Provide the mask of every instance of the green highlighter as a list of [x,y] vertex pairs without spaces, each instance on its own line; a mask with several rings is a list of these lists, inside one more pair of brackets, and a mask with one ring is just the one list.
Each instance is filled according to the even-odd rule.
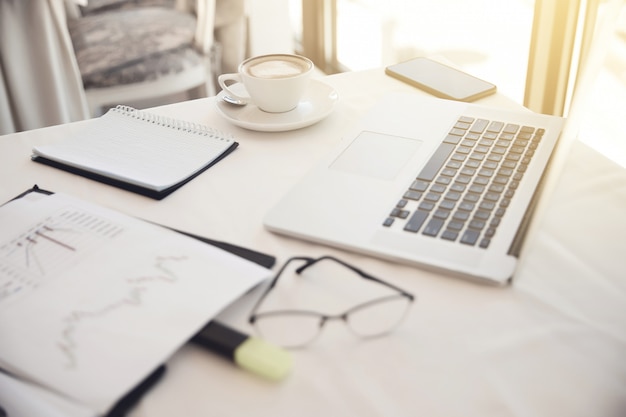
[[244,334],[221,323],[212,321],[191,339],[192,342],[228,358],[242,368],[273,381],[279,381],[286,377],[291,370],[293,362],[291,355],[288,351],[257,338]]

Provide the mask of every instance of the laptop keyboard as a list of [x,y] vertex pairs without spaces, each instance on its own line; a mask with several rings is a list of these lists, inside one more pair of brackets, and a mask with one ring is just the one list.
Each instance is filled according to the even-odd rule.
[[460,117],[447,136],[382,224],[388,228],[400,221],[404,231],[483,248],[488,247],[518,187],[544,133],[544,129],[501,122],[467,117]]

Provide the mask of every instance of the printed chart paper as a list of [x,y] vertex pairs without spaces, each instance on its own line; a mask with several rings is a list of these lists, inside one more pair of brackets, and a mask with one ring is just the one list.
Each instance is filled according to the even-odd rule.
[[140,220],[66,196],[57,194],[50,196],[18,199],[0,208],[0,366],[26,380],[34,382],[103,413],[157,367],[228,304],[271,274],[269,270],[217,248]]

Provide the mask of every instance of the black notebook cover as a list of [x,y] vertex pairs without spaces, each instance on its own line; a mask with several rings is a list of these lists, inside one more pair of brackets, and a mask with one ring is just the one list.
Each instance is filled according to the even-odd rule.
[[161,200],[193,179],[224,158],[238,147],[238,143],[234,141],[231,146],[217,158],[192,175],[178,183],[161,191],[157,191],[147,188],[132,184],[68,165],[39,156],[33,156],[32,160],[46,165],[110,185],[149,197],[157,200]]

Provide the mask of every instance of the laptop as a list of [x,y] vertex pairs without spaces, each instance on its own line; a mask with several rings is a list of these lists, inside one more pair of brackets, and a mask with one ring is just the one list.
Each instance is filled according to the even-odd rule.
[[419,94],[391,93],[381,99],[317,166],[301,179],[265,216],[264,225],[270,231],[462,277],[495,284],[508,284],[514,275],[532,210],[539,198],[541,181],[563,128],[564,120],[559,117],[536,114],[526,110],[511,111],[468,103],[439,99]]

